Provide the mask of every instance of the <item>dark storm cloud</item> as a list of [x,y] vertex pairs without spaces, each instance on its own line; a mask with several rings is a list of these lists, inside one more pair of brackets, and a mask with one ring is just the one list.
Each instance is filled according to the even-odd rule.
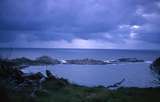
[[155,43],[160,43],[159,38],[160,29],[157,28],[160,26],[160,0],[84,0],[25,0],[1,0],[0,3],[0,42],[12,42],[18,39],[22,39],[28,41],[48,41],[65,40],[70,41],[77,38],[86,39],[98,39],[105,40],[111,42],[117,42],[117,38],[119,40],[118,43],[126,39],[132,39]]

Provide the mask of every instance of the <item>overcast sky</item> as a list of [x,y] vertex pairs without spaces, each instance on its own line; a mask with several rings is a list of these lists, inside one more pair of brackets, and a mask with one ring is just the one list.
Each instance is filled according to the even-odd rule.
[[80,48],[121,49],[160,49],[160,0],[0,0],[0,47],[17,47],[48,48]]

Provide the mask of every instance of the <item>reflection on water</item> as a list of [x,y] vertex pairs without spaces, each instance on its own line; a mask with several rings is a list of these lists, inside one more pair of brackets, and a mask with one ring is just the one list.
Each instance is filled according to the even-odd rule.
[[125,81],[121,84],[122,86],[131,87],[153,87],[158,86],[152,82],[156,79],[151,71],[149,67],[150,64],[146,63],[128,63],[126,64],[105,65],[64,65],[46,66],[32,66],[28,68],[23,69],[24,72],[28,73],[32,72],[33,73],[40,72],[44,73],[46,69],[50,70],[53,74],[59,76],[57,77],[62,77],[69,80],[70,82],[75,83],[80,85],[91,86],[96,86],[101,85],[106,86],[111,85],[125,78]]

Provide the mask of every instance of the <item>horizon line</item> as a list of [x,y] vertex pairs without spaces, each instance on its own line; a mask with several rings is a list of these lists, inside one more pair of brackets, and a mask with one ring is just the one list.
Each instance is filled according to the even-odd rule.
[[42,48],[38,47],[40,48],[36,47],[35,48],[33,47],[0,47],[0,49],[73,49],[77,50],[75,49],[80,50],[80,49],[83,50],[154,50],[158,51],[156,50],[160,51],[160,49],[124,49],[110,48],[47,48],[43,47],[45,48]]

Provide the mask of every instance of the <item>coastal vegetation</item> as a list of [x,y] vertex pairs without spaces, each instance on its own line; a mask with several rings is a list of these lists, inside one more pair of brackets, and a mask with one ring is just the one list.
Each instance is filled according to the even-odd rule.
[[[33,73],[27,74],[24,73],[19,69],[20,63],[23,64],[20,59],[19,64],[18,62],[6,59],[1,59],[0,62],[0,96],[1,102],[159,102],[160,100],[160,89],[159,87],[153,88],[128,88],[122,87],[115,90],[111,90],[106,87],[101,86],[93,87],[89,87],[81,86],[69,83],[67,80],[60,78],[55,77],[49,70],[46,70],[46,76],[45,76],[39,72],[40,73],[31,74]],[[25,62],[26,60],[27,59],[23,60]]]

